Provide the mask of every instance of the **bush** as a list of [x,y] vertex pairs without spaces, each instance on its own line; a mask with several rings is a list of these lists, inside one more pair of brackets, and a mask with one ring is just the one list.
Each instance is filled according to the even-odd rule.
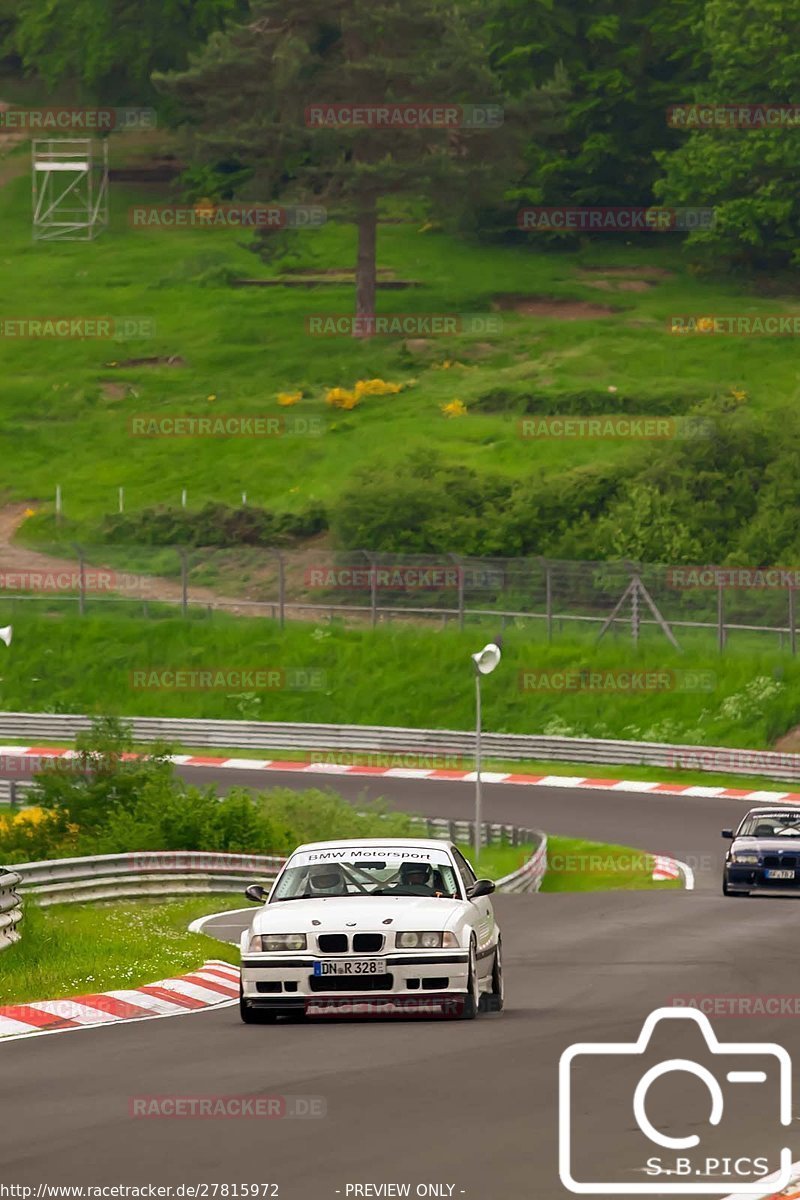
[[219,503],[210,503],[198,511],[162,506],[154,507],[135,514],[110,514],[104,518],[96,539],[103,542],[161,546],[179,545],[228,547],[234,545],[287,546],[327,529],[325,510],[319,505],[313,505],[299,513],[278,513],[251,506],[235,508]]
[[105,718],[95,721],[91,732],[79,738],[79,757],[68,771],[54,763],[39,774],[30,798],[34,806],[12,817],[0,818],[0,861],[7,864],[56,857],[164,850],[178,850],[287,855],[301,842],[355,837],[406,835],[411,832],[410,819],[403,814],[386,814],[382,805],[365,802],[359,812],[340,796],[314,789],[301,793],[278,788],[255,795],[240,787],[219,798],[213,789],[198,789],[176,778],[165,747],[157,747],[154,754],[134,760],[122,757],[131,751],[130,730],[123,722]]

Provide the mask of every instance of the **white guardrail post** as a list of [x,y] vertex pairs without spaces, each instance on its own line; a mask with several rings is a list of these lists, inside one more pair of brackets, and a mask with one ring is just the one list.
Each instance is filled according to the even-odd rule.
[[[366,752],[413,756],[417,767],[424,756],[454,756],[472,763],[474,752],[474,732],[391,727],[198,719],[130,717],[134,741],[144,743],[160,740],[193,747],[274,750],[285,749],[349,753]],[[523,734],[484,733],[482,743],[486,759],[557,761],[611,765],[639,765],[734,774],[757,775],[777,780],[800,781],[800,754],[749,749]],[[44,740],[70,741],[76,734],[90,730],[91,718],[81,715],[0,712],[0,740],[29,738],[34,745]]]
[[15,871],[10,871],[0,867],[0,952],[20,939],[18,925],[22,918],[22,911],[20,897],[15,889],[21,881],[21,876]]

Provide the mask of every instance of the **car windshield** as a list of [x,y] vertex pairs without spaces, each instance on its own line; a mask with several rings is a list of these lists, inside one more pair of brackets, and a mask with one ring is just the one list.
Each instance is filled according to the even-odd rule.
[[743,822],[737,836],[764,837],[800,837],[800,812],[781,814],[751,814]]
[[282,875],[271,898],[271,902],[341,896],[357,898],[367,896],[423,896],[455,899],[459,893],[454,867],[443,853],[426,854],[423,858],[405,857],[401,854],[364,858],[353,856],[322,862],[309,860],[310,855],[300,855],[297,866],[292,861]]

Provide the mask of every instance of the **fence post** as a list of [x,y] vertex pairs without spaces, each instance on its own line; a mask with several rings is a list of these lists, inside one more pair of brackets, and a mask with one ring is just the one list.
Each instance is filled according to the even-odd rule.
[[121,515],[124,511],[124,487],[120,486],[118,488],[118,511]]
[[373,555],[369,552],[365,552],[369,564],[370,574],[370,595],[371,617],[371,625],[374,629],[377,624],[377,572],[374,561]]
[[82,548],[73,544],[78,554],[79,562],[79,593],[78,600],[79,616],[85,616],[85,562]]
[[62,522],[62,497],[61,484],[56,485],[55,500],[55,506],[56,522],[59,527]]
[[10,780],[10,807],[13,813],[17,806],[17,780]]
[[547,634],[547,638],[548,642],[552,642],[553,628],[552,594],[552,573],[550,563],[545,563],[546,612]]
[[188,553],[186,547],[180,547],[179,552],[181,563],[181,605],[182,615],[185,617],[188,611]]
[[451,556],[456,564],[456,568],[458,572],[458,626],[460,631],[464,630],[465,611],[464,607],[465,603],[465,578],[463,566],[457,556]]
[[285,623],[285,565],[283,555],[278,551],[276,555],[278,562],[279,618],[280,629],[284,629]]
[[792,656],[796,656],[797,651],[796,630],[796,607],[795,590],[793,585],[789,585],[788,592],[789,624],[789,633],[790,649]]
[[725,617],[724,592],[723,584],[718,584],[717,607],[717,630],[718,650],[721,654],[725,648],[725,625],[724,621]]

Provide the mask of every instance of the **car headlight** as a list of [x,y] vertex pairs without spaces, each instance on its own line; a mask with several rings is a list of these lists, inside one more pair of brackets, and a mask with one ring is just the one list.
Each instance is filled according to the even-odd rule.
[[422,932],[402,932],[396,934],[396,946],[403,949],[420,948],[457,948],[458,942],[454,933],[450,932],[420,931]]
[[749,852],[741,851],[732,853],[732,861],[735,863],[757,865],[759,861],[759,855],[755,852]]
[[273,934],[253,935],[249,949],[252,952],[272,952],[290,950],[305,950],[307,946],[307,935],[298,933],[291,934]]

